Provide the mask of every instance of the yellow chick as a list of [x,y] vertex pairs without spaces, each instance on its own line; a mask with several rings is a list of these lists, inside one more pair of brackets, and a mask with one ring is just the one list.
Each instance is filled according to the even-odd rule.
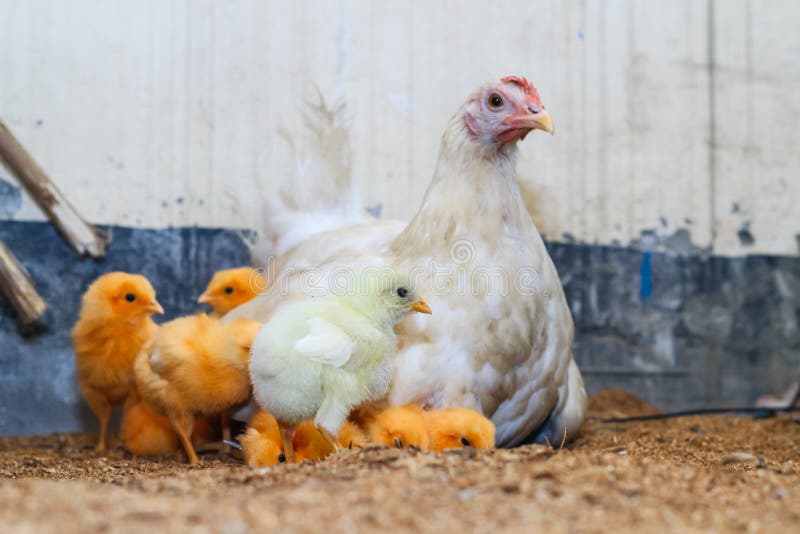
[[231,310],[252,299],[266,288],[265,280],[260,271],[250,267],[242,267],[233,269],[221,270],[215,273],[204,292],[198,298],[197,302],[209,305],[213,311],[211,315],[215,317],[222,317]]
[[487,449],[495,446],[495,426],[491,421],[476,411],[463,408],[445,408],[422,412],[429,432],[430,449],[434,451],[440,451],[453,448],[472,447],[478,449]]
[[405,405],[407,406],[391,407],[374,414],[367,415],[364,420],[365,427],[370,440],[373,443],[401,449],[405,449],[410,446],[423,450],[428,450],[429,444],[429,435],[421,407],[413,405]]
[[158,414],[145,402],[136,395],[131,395],[123,406],[123,412],[120,427],[120,437],[125,448],[135,456],[166,456],[174,453],[179,449],[178,437],[167,418]]
[[145,342],[159,329],[151,318],[151,314],[162,314],[164,310],[156,300],[155,290],[146,278],[140,275],[120,272],[112,272],[101,276],[90,285],[83,297],[79,318],[72,331],[72,339],[76,358],[78,382],[81,392],[99,421],[100,433],[96,449],[101,452],[105,449],[108,424],[112,414],[113,406],[122,404],[135,387],[133,368],[135,358]]
[[250,467],[255,468],[270,467],[287,461],[284,453],[280,430],[277,422],[273,416],[267,412],[259,411],[249,421],[247,431],[238,438],[246,464]]
[[312,419],[316,427],[334,449],[340,448],[335,438],[353,408],[366,401],[379,399],[387,393],[392,373],[392,359],[398,343],[392,327],[409,311],[431,313],[430,307],[415,292],[407,276],[388,270],[379,276],[374,272],[352,273],[345,296],[330,295],[289,303],[281,307],[259,332],[253,344],[250,367],[255,397],[261,407],[274,415],[280,424],[285,453],[292,460],[292,445],[295,428],[299,423]]
[[199,462],[190,439],[196,414],[219,414],[247,400],[250,393],[250,384],[247,368],[251,343],[261,324],[247,319],[238,319],[224,325],[218,320],[202,314],[196,316],[184,317],[165,323],[151,341],[144,346],[135,363],[136,384],[142,398],[160,413],[167,416],[178,435],[191,465]]
[[[238,437],[247,466],[255,468],[270,467],[286,461],[279,425],[272,415],[261,410],[249,421],[247,431]],[[299,424],[296,429],[293,439],[294,462],[299,463],[306,461],[316,462],[322,460],[333,452],[333,448],[310,420]],[[342,426],[338,439],[338,444],[344,448],[362,448],[368,444],[363,432],[353,423],[346,421]]]
[[[293,440],[294,462],[301,463],[307,460],[313,462],[321,461],[334,452],[334,448],[317,428],[312,421],[307,421],[297,425]],[[349,421],[345,421],[341,427],[337,439],[337,443],[341,448],[356,449],[365,447],[368,443],[367,438],[358,426]]]

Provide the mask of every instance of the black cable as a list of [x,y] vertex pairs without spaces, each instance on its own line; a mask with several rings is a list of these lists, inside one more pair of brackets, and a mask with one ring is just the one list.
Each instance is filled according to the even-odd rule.
[[730,414],[741,413],[752,413],[762,417],[766,417],[782,413],[788,413],[800,411],[800,407],[795,405],[800,397],[800,391],[798,391],[792,403],[784,407],[754,407],[714,408],[696,409],[656,414],[616,418],[605,418],[593,417],[592,419],[597,420],[603,423],[621,423],[657,420],[702,415]]

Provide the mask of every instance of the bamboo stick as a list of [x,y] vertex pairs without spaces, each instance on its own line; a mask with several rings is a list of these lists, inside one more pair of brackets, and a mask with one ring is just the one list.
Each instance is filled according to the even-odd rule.
[[106,234],[101,230],[85,221],[77,212],[51,179],[13,135],[6,125],[0,119],[0,157],[16,176],[21,184],[46,214],[49,219],[58,229],[67,242],[82,256],[86,253],[97,259],[105,255],[105,247],[108,242]]
[[25,326],[36,321],[46,310],[46,304],[36,291],[32,278],[25,268],[19,263],[13,253],[0,241],[0,288],[7,297],[17,312],[21,323]]

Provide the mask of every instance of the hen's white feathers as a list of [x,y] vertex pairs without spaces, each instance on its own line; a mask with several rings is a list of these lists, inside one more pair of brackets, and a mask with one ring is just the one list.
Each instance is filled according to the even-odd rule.
[[[425,295],[435,315],[429,322],[410,315],[397,324],[398,346],[388,400],[394,405],[417,403],[432,407],[460,406],[474,409],[491,418],[497,427],[497,446],[513,446],[530,437],[559,443],[565,429],[568,438],[576,432],[585,412],[585,393],[580,373],[572,358],[573,321],[557,273],[542,240],[523,203],[516,180],[517,147],[512,143],[491,158],[474,146],[467,133],[464,118],[465,106],[453,117],[445,131],[434,175],[416,216],[407,224],[395,221],[370,221],[354,224],[355,211],[349,201],[336,224],[325,223],[326,230],[315,234],[310,223],[288,231],[296,242],[277,258],[276,271],[281,278],[271,292],[235,309],[231,315],[267,321],[284,303],[307,297],[309,273],[321,274],[319,285],[325,287],[328,275],[342,268],[369,265],[394,265],[415,275],[414,280],[420,293]],[[320,171],[304,194],[335,188],[349,198],[349,173],[340,163],[347,160],[334,160],[331,171]],[[302,222],[296,215],[304,206],[298,199],[287,213],[272,215]],[[337,213],[315,198],[306,213]],[[492,286],[493,273],[503,277],[506,285]],[[464,289],[464,281],[483,280]]]
[[351,181],[350,170],[350,141],[345,119],[345,108],[343,102],[328,106],[318,90],[314,98],[307,99],[303,119],[303,128],[297,132],[291,132],[285,129],[280,130],[280,136],[287,143],[296,165],[294,174],[284,182],[278,194],[267,198],[264,221],[253,239],[247,241],[255,266],[263,266],[268,258],[280,256],[312,236],[324,232],[374,220],[363,208],[359,193]]

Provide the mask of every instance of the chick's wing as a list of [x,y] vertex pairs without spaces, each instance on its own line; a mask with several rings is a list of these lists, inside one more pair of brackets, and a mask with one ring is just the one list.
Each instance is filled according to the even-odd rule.
[[308,319],[307,323],[309,328],[308,334],[297,341],[294,346],[294,350],[310,359],[319,363],[336,367],[341,367],[346,364],[355,349],[356,341],[347,333],[337,326],[322,318],[313,317]]

